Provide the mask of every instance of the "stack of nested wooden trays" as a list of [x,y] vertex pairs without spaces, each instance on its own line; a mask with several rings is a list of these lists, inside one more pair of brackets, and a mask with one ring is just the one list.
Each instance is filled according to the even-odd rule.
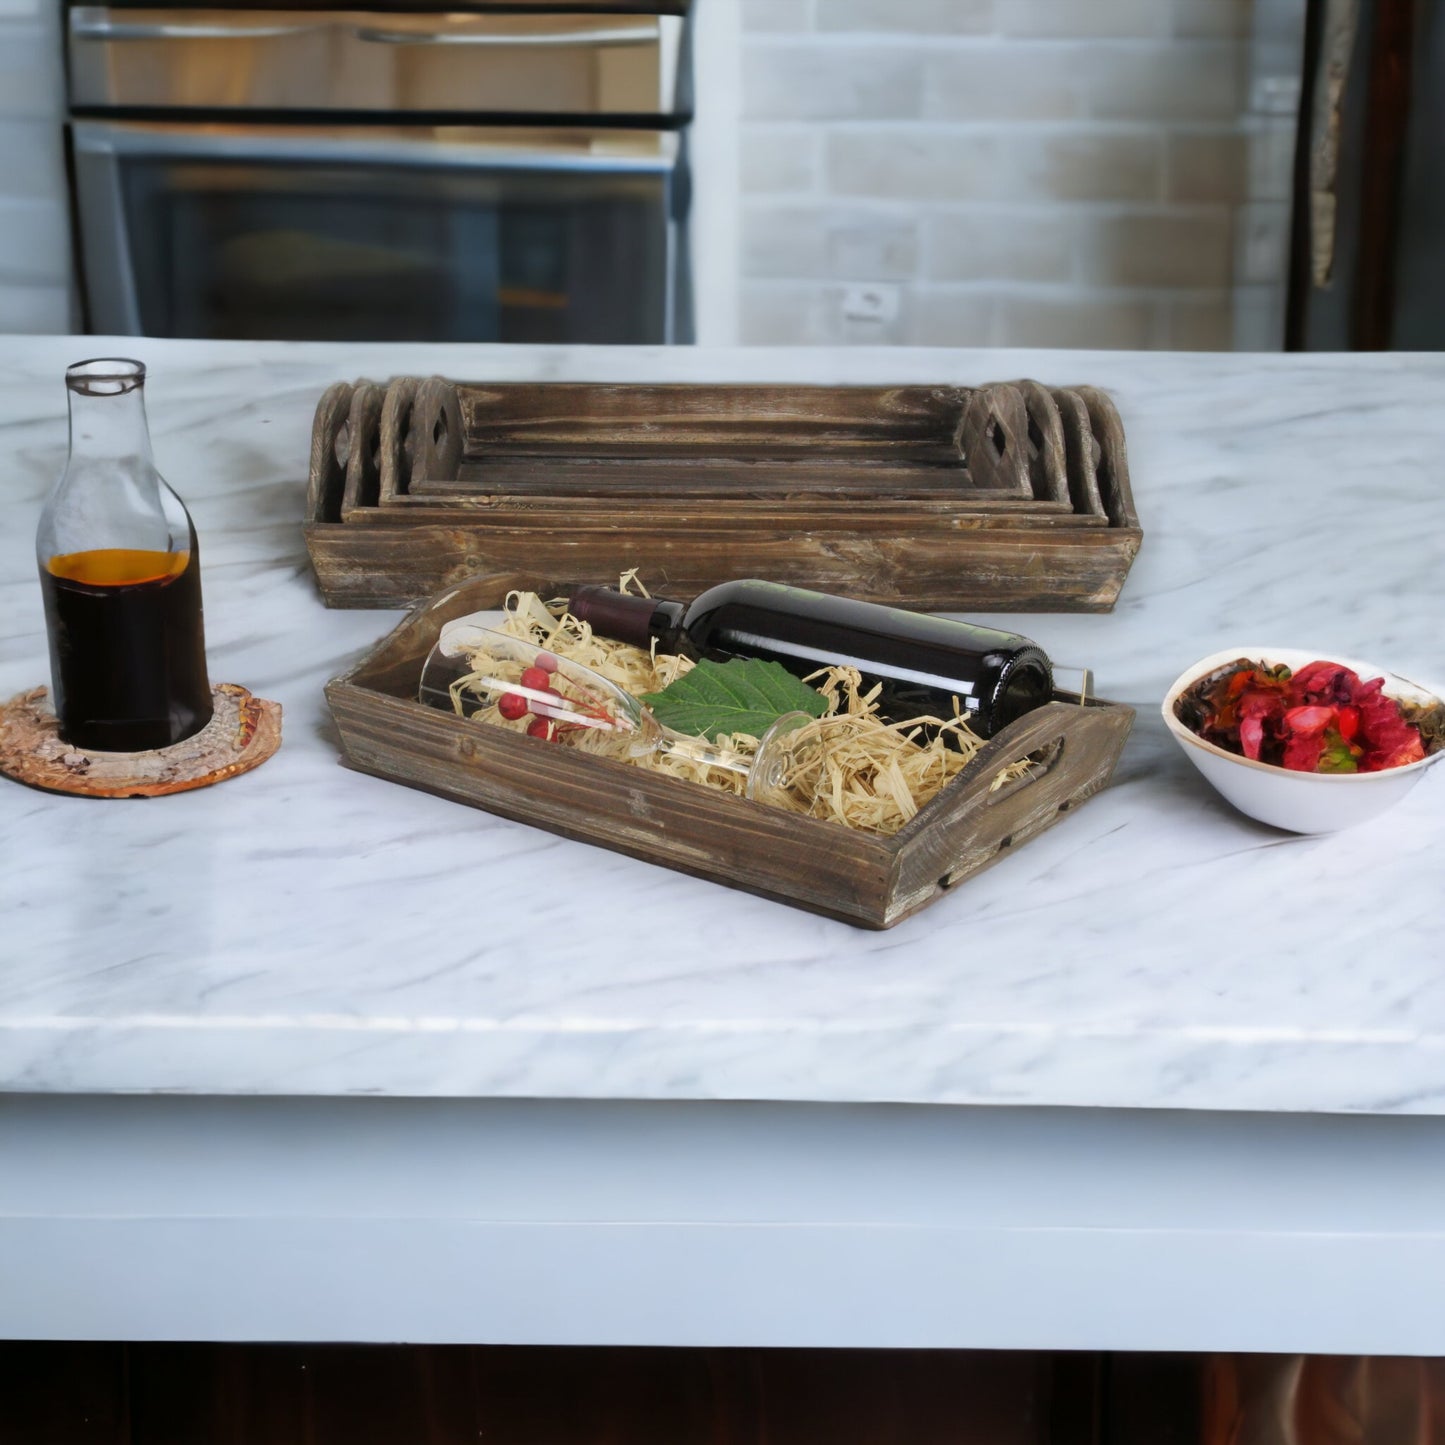
[[521,573],[553,583],[615,582],[622,568],[636,567],[651,589],[684,598],[730,578],[751,576],[925,610],[1110,610],[1142,538],[1131,495],[1122,426],[1109,397],[1093,387],[1046,388],[1031,380],[974,387],[556,383],[491,384],[402,377],[387,383],[337,383],[321,398],[314,423],[305,532],[314,568],[328,606],[403,606],[471,576]]

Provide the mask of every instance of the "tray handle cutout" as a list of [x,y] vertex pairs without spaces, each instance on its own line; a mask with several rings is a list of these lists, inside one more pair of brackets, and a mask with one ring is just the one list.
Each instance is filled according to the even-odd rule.
[[444,378],[434,376],[422,381],[417,388],[413,404],[410,431],[412,450],[410,485],[412,490],[420,480],[455,479],[463,456],[465,429],[456,387]]
[[[1067,744],[1065,735],[1060,732],[1013,761],[993,770],[993,777],[1021,762],[1031,764],[1027,772],[984,794],[984,805],[987,810],[1006,803],[1022,804],[1021,810],[1017,805],[1002,826],[1009,826],[1008,820],[1016,819],[1014,830],[1004,833],[989,847],[985,842],[983,852],[975,852],[965,861],[937,878],[937,888],[944,892],[970,876],[1015,845],[1017,828],[1023,825],[1023,831],[1016,839],[1021,843],[1039,829],[1030,822],[1030,805],[1028,799],[1020,799],[1020,795],[1032,790],[1044,777],[1055,770],[1062,762]],[[1065,811],[1072,805],[1070,800],[1061,804],[1057,811]]]
[[1010,780],[986,794],[986,805],[992,807],[1039,781],[1061,761],[1066,743],[1065,737],[1061,735],[1032,750],[1014,763],[1008,764],[996,771],[994,777],[1020,763],[1028,763],[1028,771]]

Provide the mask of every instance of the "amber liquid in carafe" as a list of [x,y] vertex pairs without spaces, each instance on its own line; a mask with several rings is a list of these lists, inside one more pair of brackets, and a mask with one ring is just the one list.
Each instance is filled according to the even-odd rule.
[[193,535],[190,549],[182,552],[105,548],[52,556],[40,572],[51,654],[54,702],[63,740],[88,750],[133,752],[165,747],[194,734],[211,719],[212,705],[205,655],[198,556]]

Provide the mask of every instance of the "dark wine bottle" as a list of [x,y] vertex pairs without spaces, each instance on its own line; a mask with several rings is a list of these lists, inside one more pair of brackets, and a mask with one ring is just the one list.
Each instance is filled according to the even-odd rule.
[[927,714],[951,718],[956,703],[976,733],[987,738],[1052,697],[1052,669],[1047,655],[1026,637],[985,627],[756,580],[735,580],[706,590],[689,604],[634,596],[601,586],[579,585],[570,593],[569,610],[601,635],[647,648],[655,640],[658,650],[703,658],[755,657],[776,661],[800,677],[830,665],[854,666],[868,681],[883,684],[880,702],[884,716],[895,721]]

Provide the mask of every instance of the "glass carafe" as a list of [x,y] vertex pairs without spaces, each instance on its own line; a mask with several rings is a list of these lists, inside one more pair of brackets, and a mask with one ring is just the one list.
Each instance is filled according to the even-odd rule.
[[53,698],[62,738],[76,748],[130,753],[168,746],[196,733],[211,719],[212,700],[205,655],[197,536],[185,507],[154,467],[144,405],[145,366],[130,359],[101,359],[76,363],[65,373],[70,412],[70,448],[66,468],[47,499],[37,532],[37,552],[50,648]]

